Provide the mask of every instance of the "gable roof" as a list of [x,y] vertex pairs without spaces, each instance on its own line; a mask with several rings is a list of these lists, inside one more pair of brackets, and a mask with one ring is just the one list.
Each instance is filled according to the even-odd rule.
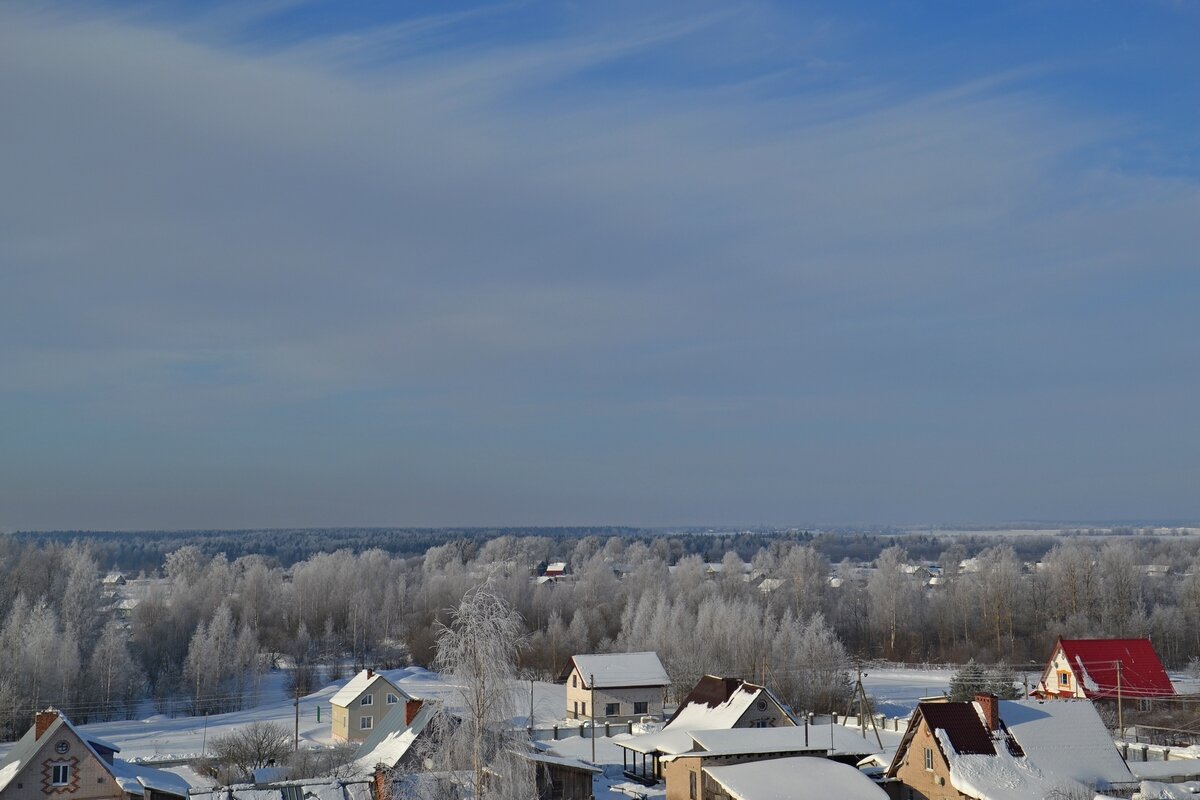
[[410,725],[405,725],[406,711],[404,705],[398,705],[385,716],[358,748],[355,759],[356,770],[364,774],[373,773],[377,765],[382,765],[387,769],[394,769],[427,727],[437,710],[435,701],[425,701],[417,712]]
[[713,780],[720,784],[733,800],[820,800],[831,797],[844,798],[848,800],[886,800],[887,793],[867,776],[854,767],[824,758],[800,756],[721,766],[705,767],[703,771]]
[[594,675],[594,688],[647,687],[668,686],[671,682],[655,651],[628,653],[582,654],[572,656],[560,676],[560,680],[565,680],[574,668],[581,674],[585,689],[591,687],[590,681]]
[[336,693],[330,699],[331,704],[347,708],[377,680],[382,680],[395,690],[401,700],[414,699],[396,684],[381,674],[372,670],[363,670],[352,678]]
[[795,721],[775,696],[767,688],[736,678],[729,678],[707,675],[700,679],[667,722],[663,729],[708,730],[728,729],[734,727],[749,708],[760,701],[775,705],[792,726]]
[[1113,699],[1117,697],[1118,663],[1120,667],[1121,696],[1127,698],[1148,698],[1174,696],[1175,690],[1157,654],[1148,638],[1134,639],[1060,639],[1058,643],[1071,666],[1086,697],[1090,699]]
[[36,724],[30,727],[21,739],[9,751],[0,762],[0,791],[4,790],[11,781],[19,775],[45,744],[66,730],[75,736],[102,768],[110,774],[125,793],[142,796],[147,788],[157,791],[187,798],[191,786],[184,779],[175,774],[114,758],[111,762],[100,755],[100,751],[111,753],[120,752],[118,747],[102,739],[86,735],[77,728],[59,711],[50,707],[46,712],[53,712],[58,716],[49,724],[40,737],[36,735]]
[[1014,800],[1047,796],[1056,790],[1085,791],[1089,787],[1101,789],[1132,784],[1134,780],[1091,702],[1085,700],[1017,701],[998,701],[998,713],[1002,730],[994,734],[986,729],[978,703],[966,702],[920,703],[886,773],[893,778],[906,760],[915,733],[923,719],[930,728],[936,742],[950,768],[950,784],[965,796],[985,800]]
[[737,728],[725,730],[691,731],[689,735],[693,743],[689,751],[663,756],[662,761],[671,761],[678,757],[722,757],[752,754],[810,752],[823,755],[829,751],[827,736],[823,742],[806,736],[805,729],[798,727],[778,728]]

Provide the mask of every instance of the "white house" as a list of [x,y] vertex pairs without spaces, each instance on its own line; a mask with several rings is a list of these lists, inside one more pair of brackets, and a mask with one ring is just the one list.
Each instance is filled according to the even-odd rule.
[[560,674],[560,679],[566,682],[566,713],[569,718],[614,721],[637,720],[644,716],[662,717],[666,689],[671,682],[656,653],[649,652],[573,655]]

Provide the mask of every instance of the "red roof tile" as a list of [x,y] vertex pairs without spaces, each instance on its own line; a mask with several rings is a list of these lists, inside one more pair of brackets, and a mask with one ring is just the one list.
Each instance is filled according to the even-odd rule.
[[1085,694],[1089,699],[1117,697],[1117,665],[1120,664],[1121,696],[1125,698],[1147,698],[1173,696],[1176,692],[1148,638],[1136,639],[1063,639],[1059,642]]

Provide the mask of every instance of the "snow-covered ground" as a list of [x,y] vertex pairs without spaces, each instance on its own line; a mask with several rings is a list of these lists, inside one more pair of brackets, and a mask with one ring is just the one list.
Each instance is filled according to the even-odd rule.
[[[79,726],[84,731],[119,745],[123,759],[182,760],[199,756],[213,739],[255,721],[278,722],[291,730],[295,720],[293,700],[285,695],[284,673],[276,672],[265,675],[258,705],[240,711],[202,717],[173,717],[148,712],[139,719],[105,722]],[[863,682],[876,703],[876,712],[892,716],[907,716],[921,697],[945,693],[952,674],[950,670],[905,668],[868,670]],[[596,738],[596,763],[606,771],[597,782],[598,800],[625,800],[632,795],[651,796],[663,792],[628,782],[621,774],[622,752],[610,738]],[[348,677],[301,698],[299,730],[302,744],[317,746],[331,744],[329,699],[348,681]],[[418,666],[381,672],[416,698],[445,700],[453,706],[456,702],[456,688],[436,674]],[[535,681],[531,686],[534,727],[547,728],[565,720],[565,686]],[[558,741],[546,742],[556,754],[592,761],[591,739],[566,735]],[[512,687],[517,713],[513,723],[522,727],[529,725],[530,682],[519,682]],[[208,783],[186,766],[169,768],[199,787]],[[883,732],[885,752],[893,750],[899,735]],[[12,744],[0,744],[0,754],[10,748]]]

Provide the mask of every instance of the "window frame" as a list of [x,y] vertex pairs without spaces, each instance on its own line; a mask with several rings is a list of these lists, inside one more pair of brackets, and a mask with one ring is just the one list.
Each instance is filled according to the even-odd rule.
[[373,694],[367,694],[360,698],[360,706],[373,706]]
[[933,751],[931,747],[924,747],[924,769],[928,771],[933,771],[934,768]]
[[689,800],[697,800],[697,773],[693,770],[689,770]]
[[385,700],[385,704],[389,705],[393,705],[398,704],[399,700],[398,696],[396,694],[389,692],[386,696]]
[[614,703],[605,703],[605,716],[607,717],[620,716],[620,705],[619,701]]
[[635,701],[633,705],[633,713],[636,715],[643,715],[649,713],[649,701]]
[[360,731],[365,730],[373,730],[373,717],[370,715],[365,715],[360,717]]
[[[69,786],[71,782],[71,764],[65,763],[56,763],[52,764],[51,779],[50,785],[56,787]],[[61,770],[61,780],[59,777]]]

